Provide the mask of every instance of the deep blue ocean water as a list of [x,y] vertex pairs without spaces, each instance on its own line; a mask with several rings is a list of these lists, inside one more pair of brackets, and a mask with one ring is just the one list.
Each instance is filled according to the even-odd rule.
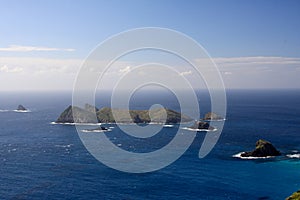
[[[285,155],[300,152],[300,90],[242,91],[227,91],[228,105],[227,118],[223,132],[217,144],[207,157],[199,160],[198,152],[203,139],[204,133],[199,133],[190,147],[181,158],[167,167],[158,171],[142,174],[131,174],[117,171],[109,168],[97,161],[83,146],[74,126],[66,125],[55,125],[51,124],[67,106],[71,104],[71,93],[60,93],[22,92],[18,93],[6,92],[0,93],[0,110],[14,110],[19,103],[30,109],[31,113],[0,112],[0,199],[126,199],[130,200],[145,199],[277,199],[283,199],[300,188],[300,159],[290,159]],[[261,138],[271,141],[284,155],[277,158],[259,160],[242,160],[231,156],[240,152],[252,150],[255,146],[255,142]],[[161,94],[157,95],[155,100],[151,99],[155,94],[144,94],[136,97],[131,106],[137,109],[143,109],[156,102],[164,102],[169,108],[178,109],[178,102],[168,100],[169,94],[165,95]],[[126,143],[127,138],[120,135],[117,127],[110,133],[117,143]],[[99,94],[95,104],[100,107],[109,105],[109,99]],[[173,129],[163,129],[161,141],[168,141]],[[209,111],[209,100],[203,96],[201,102],[203,106],[203,112]],[[137,148],[152,148],[144,145],[135,144]]]

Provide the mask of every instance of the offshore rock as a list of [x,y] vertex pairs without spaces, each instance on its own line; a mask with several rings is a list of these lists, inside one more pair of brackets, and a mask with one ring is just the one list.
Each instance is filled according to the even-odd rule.
[[19,105],[17,109],[17,111],[27,111],[27,110],[23,105]]
[[210,125],[208,122],[201,121],[197,121],[190,127],[188,128],[194,129],[198,129],[202,130],[204,129],[208,130],[212,130],[215,128],[211,126]]
[[241,154],[241,157],[262,157],[275,156],[279,156],[281,153],[269,142],[261,139],[256,142],[256,147],[253,151],[247,152]]

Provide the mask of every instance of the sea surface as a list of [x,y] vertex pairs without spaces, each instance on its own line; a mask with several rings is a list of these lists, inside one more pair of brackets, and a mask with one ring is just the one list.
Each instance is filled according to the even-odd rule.
[[[193,200],[206,199],[250,199],[283,199],[300,188],[300,90],[233,90],[227,92],[227,114],[224,128],[221,137],[213,150],[205,158],[199,159],[198,154],[205,132],[198,132],[193,143],[180,159],[163,169],[149,173],[139,174],[126,173],[114,170],[104,165],[97,160],[86,150],[79,137],[74,126],[51,124],[72,101],[72,94],[68,92],[0,92],[0,199],[123,199],[129,200],[152,199],[189,199]],[[158,142],[148,141],[128,141],[133,138],[125,136],[117,126],[113,125],[112,131],[105,133],[116,144],[127,150],[134,146],[134,151],[140,152],[151,151],[164,146],[173,136],[176,127],[162,129]],[[254,149],[257,139],[265,139],[273,143],[276,148],[282,152],[282,156],[268,159],[244,160],[232,156],[238,153]],[[171,109],[178,109],[178,103],[171,94],[155,94],[153,92],[136,94],[130,105],[132,109],[143,109],[148,108],[154,103],[161,103]],[[109,94],[98,94],[95,102],[98,107],[109,106]],[[202,113],[209,111],[209,97],[203,93],[201,99]],[[20,103],[31,111],[26,113],[13,112]],[[291,159],[288,155],[293,155]]]

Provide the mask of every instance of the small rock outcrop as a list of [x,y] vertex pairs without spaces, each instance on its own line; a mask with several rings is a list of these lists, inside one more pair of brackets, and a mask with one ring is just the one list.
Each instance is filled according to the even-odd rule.
[[242,152],[241,157],[260,157],[275,156],[279,156],[280,154],[280,152],[269,142],[261,139],[256,142],[256,146],[255,150],[248,152],[243,153]]
[[215,128],[211,126],[210,125],[208,122],[201,121],[197,121],[190,127],[188,128],[195,129],[200,129],[204,130],[202,129],[212,130]]
[[215,113],[211,112],[209,112],[205,114],[204,119],[205,120],[220,120],[224,119],[224,118]]
[[100,132],[104,131],[108,131],[109,129],[103,126],[98,127],[93,129],[86,129],[83,131],[88,132],[95,132],[102,131]]
[[17,108],[17,111],[27,111],[27,110],[23,105],[19,105]]

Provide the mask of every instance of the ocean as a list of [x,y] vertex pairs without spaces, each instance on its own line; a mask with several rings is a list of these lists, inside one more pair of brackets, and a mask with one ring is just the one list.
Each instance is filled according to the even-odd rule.
[[[198,154],[205,133],[199,132],[189,149],[176,161],[170,165],[160,170],[148,173],[134,174],[122,172],[109,168],[98,161],[86,150],[79,137],[74,126],[51,124],[72,101],[72,94],[68,92],[0,92],[0,199],[123,199],[129,200],[152,199],[188,199],[192,200],[207,199],[250,199],[283,199],[300,188],[300,90],[229,90],[227,94],[227,114],[224,128],[221,136],[215,147],[205,158],[199,159]],[[163,147],[173,136],[174,128],[164,128],[160,134],[159,142],[149,144],[145,141],[127,141],[131,139],[121,134],[121,130],[113,124],[114,128],[105,134],[118,144],[123,144],[123,148],[130,150],[129,144],[135,146],[135,150],[141,152],[150,151]],[[234,157],[237,153],[254,149],[257,139],[264,139],[270,141],[281,152],[282,156],[266,159],[244,160]],[[131,109],[144,109],[155,103],[161,103],[169,108],[178,110],[178,103],[171,94],[156,94],[151,93],[137,94],[132,102]],[[95,102],[98,107],[109,106],[109,94],[98,94]],[[209,98],[203,92],[201,100],[203,113],[209,111]],[[20,103],[32,111],[27,113],[12,112]],[[287,157],[294,154],[294,158]]]

